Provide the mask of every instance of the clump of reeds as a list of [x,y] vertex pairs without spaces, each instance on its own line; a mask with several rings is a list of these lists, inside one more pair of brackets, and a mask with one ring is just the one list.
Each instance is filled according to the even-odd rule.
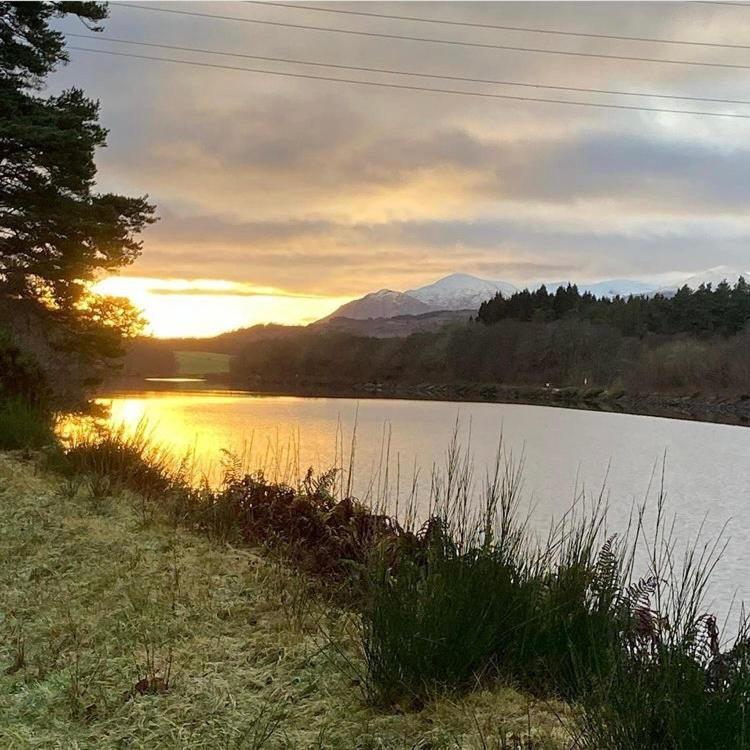
[[[750,745],[750,625],[742,613],[735,635],[723,643],[715,615],[706,612],[702,604],[714,569],[724,550],[719,537],[709,542],[692,541],[678,560],[674,525],[665,524],[661,497],[652,541],[647,542],[650,574],[624,587],[611,609],[619,614],[621,627],[606,670],[592,668],[592,689],[582,695],[578,713],[579,735],[576,746],[588,750],[606,747],[621,750],[747,749]],[[638,531],[643,534],[641,515]]]
[[193,492],[184,463],[176,466],[169,451],[152,440],[145,422],[141,422],[131,431],[123,425],[110,429],[98,429],[91,427],[74,432],[65,439],[61,455],[56,459],[57,467],[67,474],[78,474],[107,479],[113,490],[127,489],[147,500],[161,499],[165,503],[168,497],[177,493],[189,494]]
[[423,554],[400,560],[397,569],[387,560],[375,554],[363,618],[362,639],[370,698],[380,703],[409,698],[419,704],[433,691],[472,685],[477,679],[495,677],[512,680],[540,693],[575,696],[581,691],[588,675],[579,658],[602,660],[613,639],[614,623],[605,612],[619,582],[619,563],[610,540],[600,552],[603,511],[600,503],[589,516],[567,518],[553,529],[544,545],[534,539],[520,510],[521,464],[499,452],[494,474],[488,477],[478,510],[468,461],[453,446],[445,473],[433,482],[433,515],[417,535],[425,547]]

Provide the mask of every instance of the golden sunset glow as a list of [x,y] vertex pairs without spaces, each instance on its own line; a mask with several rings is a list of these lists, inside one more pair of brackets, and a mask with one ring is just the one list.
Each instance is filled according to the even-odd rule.
[[352,298],[293,294],[278,289],[215,279],[164,279],[141,277],[108,277],[94,285],[94,291],[102,294],[126,297],[140,310],[148,322],[147,333],[159,338],[180,337],[208,337],[227,331],[261,323],[306,324],[326,316]]

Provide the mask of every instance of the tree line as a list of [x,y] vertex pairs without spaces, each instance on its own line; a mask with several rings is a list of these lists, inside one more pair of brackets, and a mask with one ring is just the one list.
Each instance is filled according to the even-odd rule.
[[506,320],[547,322],[572,317],[612,326],[627,336],[642,336],[649,333],[667,335],[683,333],[700,334],[736,334],[743,330],[750,319],[750,286],[742,276],[733,286],[725,280],[714,287],[710,284],[703,284],[694,290],[684,285],[672,297],[663,294],[605,297],[597,297],[588,292],[581,293],[576,285],[561,286],[553,293],[543,286],[534,291],[523,290],[507,298],[500,294],[481,304],[476,320],[491,325]]
[[373,338],[340,333],[304,332],[291,336],[254,341],[232,358],[232,377],[239,386],[251,387],[267,384],[281,388],[301,386],[341,387],[370,383],[412,386],[423,384],[469,385],[495,384],[511,386],[597,388],[637,393],[724,395],[738,396],[750,393],[750,329],[734,335],[649,334],[642,336],[626,336],[617,327],[571,316],[552,321],[504,319],[494,325],[468,324],[448,327],[438,332],[420,332],[404,338]]

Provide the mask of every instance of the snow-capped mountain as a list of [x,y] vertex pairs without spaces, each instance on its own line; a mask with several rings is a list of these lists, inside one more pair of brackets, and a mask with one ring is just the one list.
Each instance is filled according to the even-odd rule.
[[655,285],[635,280],[627,279],[611,279],[598,282],[585,283],[569,281],[547,283],[545,285],[550,292],[554,291],[560,286],[566,286],[570,283],[575,283],[581,293],[588,292],[597,297],[613,297],[617,296],[626,297],[632,295],[645,295],[653,292],[657,289]]
[[594,283],[586,284],[578,287],[583,292],[587,291],[597,297],[616,297],[614,296],[626,297],[632,295],[645,295],[655,291],[655,285],[635,280],[625,279],[613,279]]
[[401,315],[417,315],[432,311],[429,305],[405,293],[387,289],[383,289],[368,294],[343,305],[331,314],[328,318],[344,317],[359,320],[366,320],[372,318],[389,318]]
[[463,273],[456,273],[445,277],[431,284],[407,291],[406,294],[427,304],[434,310],[447,310],[478,309],[481,303],[493,297],[499,292],[508,297],[518,291],[516,287],[508,282],[487,280]]
[[372,318],[387,318],[403,315],[418,315],[430,312],[460,310],[477,310],[482,302],[492,298],[499,292],[510,297],[518,289],[508,282],[484,280],[467,274],[455,273],[426,286],[402,292],[385,289],[365,295],[342,306],[325,319],[346,317],[352,319],[364,320]]
[[742,270],[724,265],[720,265],[693,275],[678,283],[661,288],[658,292],[666,294],[673,293],[683,286],[687,286],[691,289],[695,290],[702,284],[712,284],[713,287],[725,280],[731,285],[734,285],[741,275],[750,282],[750,271]]

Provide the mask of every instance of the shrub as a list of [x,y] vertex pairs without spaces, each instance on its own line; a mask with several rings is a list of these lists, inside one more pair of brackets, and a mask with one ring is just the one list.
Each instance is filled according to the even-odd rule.
[[40,406],[32,403],[19,396],[0,398],[0,449],[7,450],[40,448],[54,443],[53,418],[49,412]]
[[36,407],[44,408],[47,403],[49,395],[49,388],[45,377],[39,365],[31,354],[21,349],[4,330],[0,328],[0,399],[8,399],[19,398]]

